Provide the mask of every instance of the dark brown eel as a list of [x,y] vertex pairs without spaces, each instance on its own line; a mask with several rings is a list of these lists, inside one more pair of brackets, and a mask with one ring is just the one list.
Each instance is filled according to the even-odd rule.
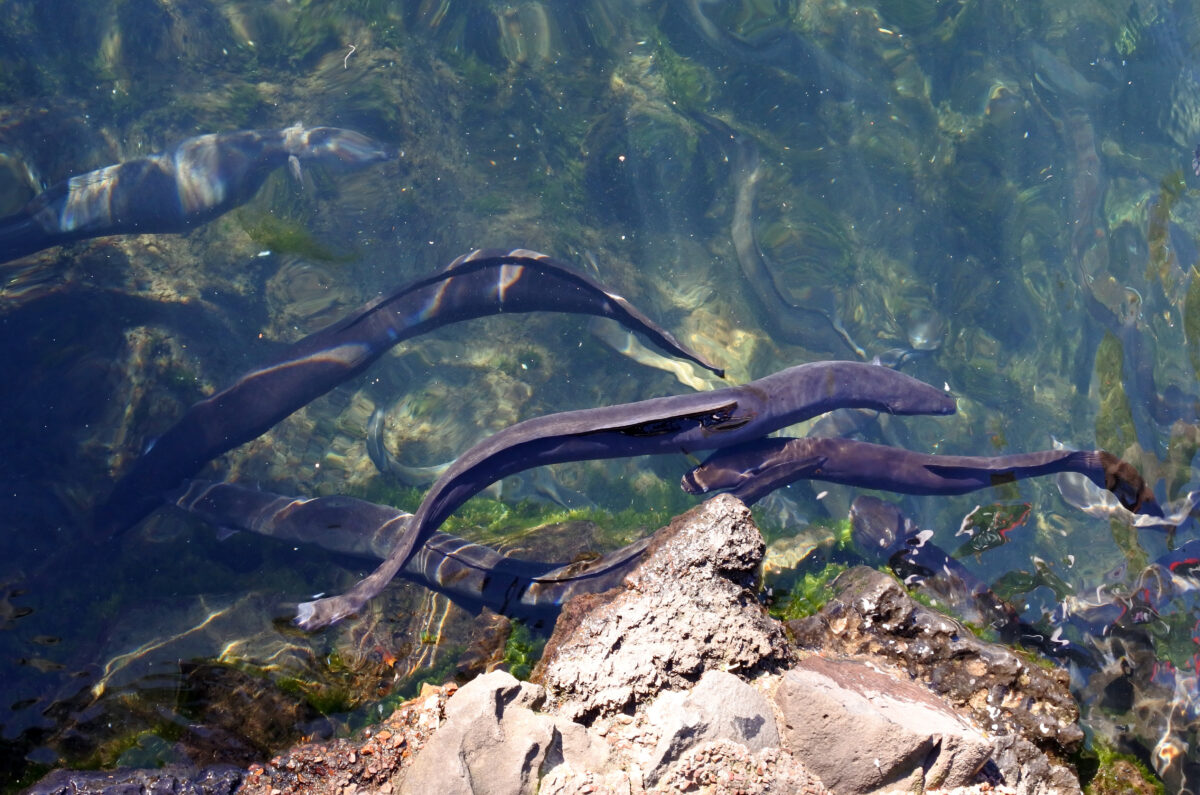
[[955,456],[922,454],[898,448],[841,438],[793,438],[779,437],[754,440],[733,448],[723,448],[682,478],[682,488],[693,495],[726,490],[749,504],[796,480],[809,479],[916,495],[946,495],[961,494],[1022,479],[1064,472],[1078,472],[1114,494],[1128,510],[1162,516],[1162,511],[1148,485],[1133,466],[1107,452],[1057,450],[998,456]]
[[0,262],[6,262],[55,245],[115,234],[180,233],[211,220],[252,198],[271,172],[286,164],[309,160],[359,168],[391,157],[383,146],[354,131],[329,127],[305,128],[297,125],[279,130],[257,130],[208,134],[187,139],[170,151],[106,167],[61,181],[34,197],[19,213],[0,219]]
[[[566,563],[545,563],[516,559],[485,546],[443,533],[434,533],[400,571],[399,576],[444,595],[473,614],[486,607],[507,616],[536,621],[554,620],[566,599],[582,593],[595,593],[615,586],[640,561],[650,537],[589,561]],[[413,514],[350,497],[294,498],[227,483],[193,480],[182,490],[169,496],[171,503],[221,528],[248,531],[278,539],[313,544],[332,551],[379,559],[385,558],[407,528]]]
[[724,371],[685,346],[623,298],[544,254],[520,249],[509,251],[477,250],[455,260],[443,271],[416,281],[375,300],[333,324],[289,346],[277,358],[245,374],[227,388],[195,404],[132,465],[94,515],[97,532],[106,536],[130,527],[160,505],[162,495],[194,475],[211,459],[255,438],[298,409],[367,368],[398,342],[448,324],[493,314],[543,311],[581,313],[610,318],[644,335],[664,352],[685,358],[722,376]]
[[429,490],[406,531],[384,563],[345,594],[300,604],[295,623],[308,630],[322,628],[353,614],[385,587],[436,529],[458,506],[493,482],[526,469],[553,463],[723,448],[759,438],[775,430],[838,408],[858,407],[898,414],[951,414],[956,408],[952,395],[889,368],[866,364],[832,361],[795,366],[742,386],[706,392],[658,398],[627,404],[559,413],[530,419],[499,432],[464,453]]

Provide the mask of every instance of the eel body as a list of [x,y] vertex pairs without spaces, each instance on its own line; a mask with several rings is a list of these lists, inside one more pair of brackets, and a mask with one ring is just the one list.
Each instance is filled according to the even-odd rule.
[[398,342],[448,324],[493,314],[541,311],[584,313],[609,318],[637,331],[667,353],[690,360],[722,376],[723,371],[686,347],[619,295],[543,254],[520,249],[512,251],[477,250],[455,260],[443,271],[408,284],[289,346],[277,358],[241,376],[231,385],[190,407],[183,417],[158,438],[117,483],[107,501],[98,507],[94,516],[97,532],[106,536],[129,527],[157,508],[164,493],[196,474],[207,461],[253,439],[301,407],[367,368]]
[[[761,312],[762,323],[773,339],[781,340],[815,350],[832,353],[846,348],[860,359],[867,359],[866,351],[851,338],[834,310],[792,303],[780,289],[754,233],[755,198],[758,182],[762,175],[761,159],[756,144],[746,136],[738,134],[722,122],[714,118],[699,114],[693,117],[716,136],[723,146],[733,147],[729,158],[735,197],[730,233],[739,264]],[[820,288],[809,287],[804,290],[805,300],[815,304],[833,304],[832,295]]]
[[1023,479],[1065,472],[1078,472],[1114,494],[1127,510],[1161,516],[1161,509],[1148,485],[1133,466],[1104,451],[1053,450],[1001,456],[947,456],[923,454],[892,447],[841,438],[790,438],[780,437],[754,440],[734,448],[722,449],[683,477],[683,489],[696,495],[725,489],[749,504],[790,483],[804,478],[915,495],[956,495]]
[[949,414],[955,410],[955,399],[948,393],[888,368],[853,362],[826,361],[795,366],[742,386],[605,407],[552,414],[527,420],[497,433],[464,453],[427,492],[407,531],[381,566],[344,594],[300,604],[296,623],[307,630],[322,628],[356,612],[387,585],[421,545],[458,506],[496,480],[538,466],[555,463],[723,448],[762,437],[773,431],[838,408],[858,407],[898,414]]
[[[566,600],[580,593],[595,593],[616,586],[640,561],[650,539],[644,539],[593,560],[564,564],[544,563],[514,559],[491,548],[447,534],[434,532],[398,573],[402,578],[443,594],[462,607],[476,613],[485,606],[503,615],[537,621],[553,620]],[[252,532],[282,540],[315,544],[328,550],[377,559],[384,559],[410,523],[412,515],[394,508],[344,496],[294,498],[227,483],[196,480],[170,496],[170,502],[218,527]]]
[[357,168],[390,158],[385,148],[358,132],[332,127],[307,128],[296,125],[280,130],[258,130],[208,134],[186,139],[173,150],[87,172],[56,184],[34,197],[20,212],[0,220],[0,263],[16,259],[46,248],[78,240],[118,234],[179,233],[209,221],[250,199],[272,171],[286,164],[315,161]]

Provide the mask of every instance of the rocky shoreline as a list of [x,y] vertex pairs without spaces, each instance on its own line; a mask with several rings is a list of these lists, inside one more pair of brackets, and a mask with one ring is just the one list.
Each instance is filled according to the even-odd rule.
[[83,773],[59,770],[28,791],[35,793],[135,792],[284,794],[289,793],[625,793],[674,792],[749,793],[997,792],[1034,795],[1082,792],[1068,759],[1084,739],[1065,671],[1040,666],[1002,646],[981,641],[954,621],[915,602],[893,578],[866,567],[849,569],[832,582],[827,605],[812,617],[784,624],[770,617],[758,599],[764,543],[746,507],[733,497],[718,495],[657,532],[644,562],[617,589],[568,601],[530,683],[500,670],[482,674],[463,686],[432,687],[356,738],[296,746],[267,763],[242,770],[231,768]]

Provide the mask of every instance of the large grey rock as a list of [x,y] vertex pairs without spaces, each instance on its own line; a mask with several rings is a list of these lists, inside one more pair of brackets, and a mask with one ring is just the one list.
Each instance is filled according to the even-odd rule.
[[719,495],[684,514],[656,533],[643,563],[626,577],[624,585],[601,594],[578,597],[567,603],[533,679],[542,683],[564,717],[584,720],[625,710],[665,689],[683,689],[695,683],[706,670],[720,669],[744,673],[778,669],[795,659],[780,625],[768,616],[756,597],[764,545],[745,505],[729,495]]
[[1070,693],[1068,672],[1062,669],[1049,669],[1025,660],[1006,647],[980,640],[957,622],[913,600],[893,577],[866,567],[855,567],[839,575],[830,585],[830,599],[818,614],[787,624],[799,645],[829,652],[882,659],[900,667],[976,720],[984,729],[993,734],[1016,734],[1033,739],[1039,746],[1050,740],[1066,755],[1077,748],[1083,738],[1077,703]]
[[906,787],[939,788],[970,785],[991,755],[992,748],[987,736],[958,715],[925,687],[890,676],[857,662],[812,657],[802,661],[784,675],[775,696],[784,719],[784,745],[837,794],[866,793],[905,781]]
[[533,712],[545,699],[543,688],[519,681],[506,672],[498,671],[478,677],[463,687],[446,703],[446,720],[399,779],[399,792],[421,795],[435,791],[444,795],[508,795],[537,792],[539,777],[548,769],[565,762],[582,769],[603,767],[608,755],[604,742],[590,736],[584,727],[547,715]]
[[661,733],[645,778],[647,784],[654,784],[673,762],[694,746],[705,741],[728,740],[743,745],[751,751],[780,747],[780,738],[771,704],[763,694],[734,675],[721,671],[707,671],[692,692],[670,692],[662,694],[646,710],[646,721],[657,728]]

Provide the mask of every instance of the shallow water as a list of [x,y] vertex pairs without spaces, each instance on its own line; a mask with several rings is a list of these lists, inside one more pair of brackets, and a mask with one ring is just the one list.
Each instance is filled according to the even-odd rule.
[[[935,0],[880,0],[875,4],[597,0],[570,2],[287,2],[39,2],[0,6],[0,215],[65,177],[166,149],[193,134],[305,124],[349,127],[397,149],[397,159],[347,174],[306,166],[298,183],[281,167],[247,204],[185,235],[110,237],[49,249],[0,268],[0,775],[12,783],[41,765],[165,761],[187,749],[201,761],[252,756],[297,736],[335,731],[348,713],[360,720],[407,675],[445,675],[472,632],[467,617],[412,586],[397,585],[364,617],[312,638],[289,628],[289,604],[348,588],[371,564],[263,538],[217,540],[211,528],[166,509],[104,544],[87,537],[89,512],[138,455],[194,402],[329,320],[478,246],[539,249],[586,271],[743,382],[795,363],[819,359],[915,348],[904,371],[959,396],[955,417],[884,419],[870,438],[929,452],[985,454],[1069,446],[1106,448],[1137,465],[1165,501],[1194,489],[1200,288],[1192,279],[1200,212],[1191,160],[1200,135],[1192,53],[1200,36],[1196,3],[952,3]],[[379,474],[366,454],[366,419],[385,406],[384,440],[411,467],[442,463],[509,423],[544,413],[689,391],[670,371],[636,363],[580,317],[548,314],[477,319],[404,343],[367,371],[201,473],[299,495],[346,493],[412,501],[420,494]],[[1173,537],[1091,515],[1065,502],[1051,479],[958,498],[904,498],[905,511],[951,550],[964,517],[982,503],[1030,504],[1027,521],[962,563],[1005,592],[1048,637],[1063,590],[1094,601],[1137,592],[1146,564],[1197,535],[1190,518]],[[1171,786],[1183,786],[1183,759],[1197,747],[1195,598],[1188,585],[1144,621],[1089,638],[1074,624],[1063,630],[1092,656],[1074,672],[1092,732],[1158,766]],[[556,481],[606,510],[644,512],[641,530],[691,502],[673,487],[689,463],[684,458],[563,466]],[[781,338],[738,263],[738,232],[754,234],[783,301],[806,308],[811,337]],[[854,491],[796,485],[761,515],[778,538],[805,518],[844,517]],[[248,741],[218,716],[232,710],[245,677],[289,705]],[[702,117],[715,117],[757,148],[761,160],[751,202],[740,201],[736,154]],[[618,532],[553,543],[568,559],[589,544],[621,544],[627,513]],[[194,665],[215,660],[235,683],[198,685]],[[1120,698],[1096,670],[1125,663]],[[549,556],[532,533],[512,545]],[[491,502],[471,516],[498,516],[507,509]],[[511,483],[509,501],[531,493]]]

